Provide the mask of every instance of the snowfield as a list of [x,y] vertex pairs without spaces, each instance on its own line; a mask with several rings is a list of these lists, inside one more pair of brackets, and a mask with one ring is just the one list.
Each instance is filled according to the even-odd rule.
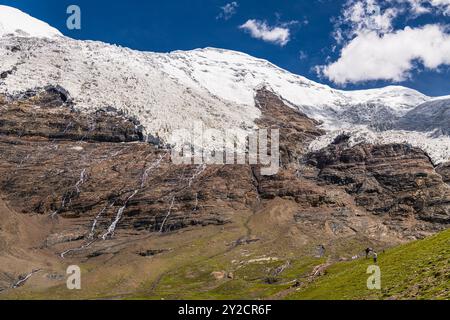
[[213,48],[206,48],[189,51],[177,51],[167,54],[159,54],[155,56],[162,69],[172,78],[191,88],[204,89],[213,95],[232,102],[249,106],[254,106],[254,94],[255,88],[265,85],[311,117],[326,122],[334,122],[335,118],[333,115],[344,111],[351,106],[369,104],[375,104],[387,106],[397,115],[402,115],[421,103],[428,101],[430,98],[414,90],[405,87],[393,86],[384,88],[358,91],[342,91],[312,81],[284,70],[265,60],[259,59],[240,52]]
[[[0,94],[16,95],[27,90],[52,85],[60,85],[69,92],[76,108],[89,113],[107,107],[114,107],[137,119],[143,125],[146,134],[170,141],[175,129],[191,129],[200,121],[205,127],[224,131],[235,130],[240,137],[256,128],[255,121],[261,115],[254,102],[255,90],[263,86],[269,88],[286,100],[289,105],[322,122],[327,134],[311,144],[311,150],[326,146],[341,131],[351,132],[354,144],[363,141],[381,143],[406,142],[426,150],[436,164],[450,160],[450,138],[433,132],[422,132],[393,130],[396,121],[423,103],[437,99],[426,96],[414,90],[399,86],[390,86],[385,88],[355,91],[337,90],[291,73],[278,67],[267,61],[234,51],[211,48],[165,53],[142,52],[100,42],[75,40],[64,36],[49,25],[13,8],[0,6],[0,73],[6,73],[0,80]],[[378,126],[376,132],[373,127],[374,122]]]
[[[182,128],[189,129],[197,122],[202,122],[205,127],[214,129],[233,128],[243,135],[255,127],[254,120],[260,116],[259,109],[226,101],[212,95],[204,90],[185,86],[164,74],[154,60],[155,54],[145,53],[92,41],[78,41],[66,38],[55,39],[15,38],[0,38],[0,70],[15,70],[0,83],[0,92],[14,95],[32,88],[59,85],[67,90],[79,110],[91,112],[108,107],[114,107],[137,119],[145,127],[146,133],[168,141],[173,131]],[[10,48],[18,45],[22,50],[12,52]]]
[[46,23],[32,17],[24,13],[17,9],[8,6],[0,5],[0,36],[10,35],[52,38],[56,36],[62,36],[62,34],[56,29],[50,26]]

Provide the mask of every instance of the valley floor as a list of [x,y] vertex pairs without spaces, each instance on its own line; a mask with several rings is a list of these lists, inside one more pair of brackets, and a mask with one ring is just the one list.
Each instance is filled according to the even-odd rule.
[[[269,221],[266,211],[255,214],[250,213],[236,219],[232,224],[188,229],[184,231],[164,235],[140,238],[123,243],[108,243],[109,247],[118,249],[96,258],[73,257],[62,259],[42,249],[17,248],[7,256],[9,263],[16,263],[18,270],[40,270],[17,289],[8,289],[0,293],[0,299],[199,299],[412,299],[450,299],[450,230],[428,238],[392,248],[379,253],[379,265],[381,269],[382,290],[367,290],[367,267],[373,263],[371,259],[366,259],[363,252],[365,240],[354,238],[341,241],[339,245],[330,243],[325,246],[325,254],[320,258],[318,248],[293,245],[292,237],[300,239],[301,235],[292,234],[293,229],[275,224],[271,225],[261,224],[261,220]],[[82,290],[69,291],[66,287],[65,267],[75,264],[82,269]],[[247,240],[240,243],[236,243],[244,234]],[[12,241],[16,241],[24,235],[18,233]]]

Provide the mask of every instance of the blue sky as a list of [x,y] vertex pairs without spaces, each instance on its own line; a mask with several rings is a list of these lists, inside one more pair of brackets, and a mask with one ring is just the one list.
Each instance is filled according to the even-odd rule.
[[[450,54],[442,48],[450,44],[446,26],[450,25],[450,5],[435,6],[433,0],[415,0],[421,3],[421,8],[403,5],[410,0],[287,0],[282,1],[256,0],[229,1],[217,0],[153,0],[149,1],[135,0],[122,1],[52,0],[0,0],[1,4],[10,5],[50,24],[66,35],[74,38],[105,41],[140,50],[164,52],[175,50],[186,50],[209,46],[237,50],[268,60],[283,68],[316,81],[340,88],[352,89],[369,88],[398,84],[414,88],[426,94],[434,96],[450,94],[450,63],[447,58]],[[66,7],[74,3],[82,9],[81,30],[68,30],[66,26]],[[438,46],[431,53],[420,48],[415,49],[419,58],[411,58],[409,47],[415,48],[415,42]],[[367,35],[375,31],[379,36],[388,34],[385,40],[374,41]],[[378,48],[355,50],[357,43],[361,49],[372,43],[376,44]],[[278,33],[285,36],[283,44],[276,40]],[[381,11],[372,14],[373,5],[379,6]],[[344,57],[340,50],[353,47]],[[394,50],[391,44],[406,43]],[[399,60],[396,65],[383,62]],[[373,79],[366,79],[366,74],[371,74]],[[411,30],[402,32],[407,25]],[[367,63],[372,59],[378,63]],[[357,11],[364,7],[363,13]],[[428,30],[420,29],[429,26]],[[396,1],[400,4],[391,4]],[[337,36],[339,30],[341,37]]]

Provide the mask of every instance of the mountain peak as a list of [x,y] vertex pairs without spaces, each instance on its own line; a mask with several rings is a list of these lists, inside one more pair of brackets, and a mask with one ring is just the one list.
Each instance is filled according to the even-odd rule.
[[45,38],[51,38],[57,36],[63,36],[60,32],[46,23],[35,18],[15,8],[7,6],[0,5],[0,37],[8,35]]

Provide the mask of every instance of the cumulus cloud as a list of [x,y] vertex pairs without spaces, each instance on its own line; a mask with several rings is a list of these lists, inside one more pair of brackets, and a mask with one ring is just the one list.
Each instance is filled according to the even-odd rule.
[[240,5],[236,2],[235,1],[228,3],[225,5],[219,8],[222,10],[216,18],[217,19],[221,19],[228,20],[233,16],[235,15],[239,6]]
[[281,26],[277,26],[273,27],[268,25],[267,22],[251,19],[239,27],[241,29],[249,32],[252,37],[258,39],[271,43],[276,44],[281,46],[285,46],[290,40],[290,33],[289,24],[284,24]]
[[421,63],[426,69],[435,70],[444,65],[450,65],[450,35],[446,26],[435,24],[431,24],[415,28],[407,27],[395,30],[394,25],[395,19],[406,13],[416,16],[429,13],[447,15],[450,11],[450,0],[348,0],[344,6],[340,17],[336,21],[335,40],[342,47],[339,58],[335,61],[323,66],[317,66],[316,69],[319,74],[338,84],[354,83],[375,80],[388,80],[398,82],[403,81],[410,77],[412,71]]
[[341,16],[336,21],[336,39],[341,41],[346,39],[350,39],[356,36],[360,33],[364,33],[368,31],[375,31],[379,33],[385,33],[393,31],[393,21],[402,14],[408,14],[413,17],[425,14],[450,14],[450,0],[347,0],[343,7]]
[[371,80],[390,80],[398,82],[407,79],[415,65],[416,61],[422,63],[427,69],[436,69],[442,65],[450,65],[450,36],[442,25],[427,25],[419,28],[406,27],[405,29],[382,35],[372,31],[360,35],[352,40],[342,49],[340,57],[337,61],[329,65],[320,67],[321,73],[337,84],[353,83]]

